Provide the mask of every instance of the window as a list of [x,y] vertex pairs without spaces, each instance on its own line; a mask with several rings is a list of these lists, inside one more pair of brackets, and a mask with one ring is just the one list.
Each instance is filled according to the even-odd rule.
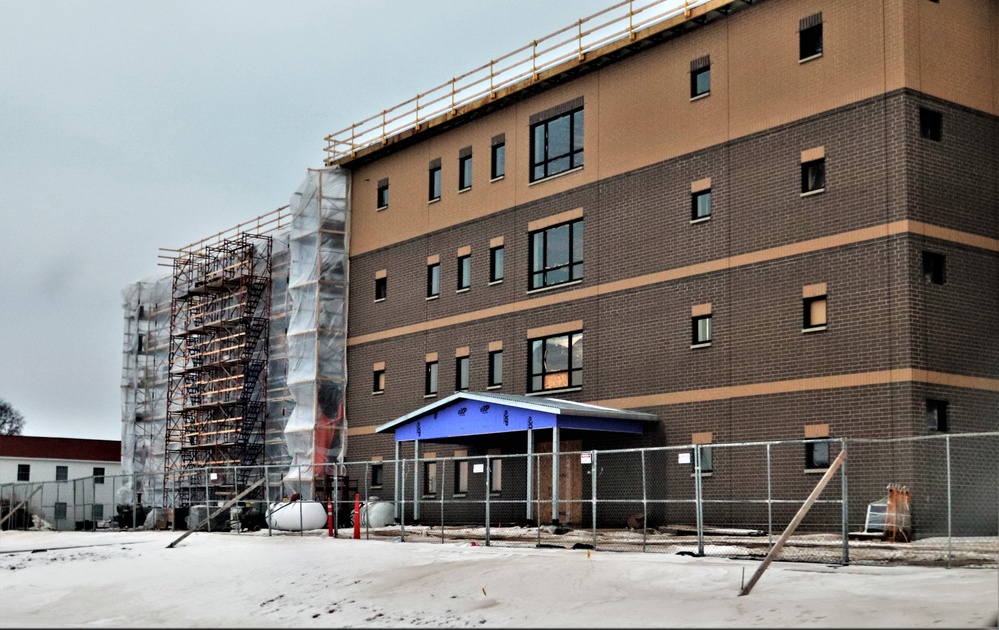
[[468,460],[457,460],[455,463],[455,473],[454,494],[459,494],[463,495],[467,493],[468,488],[469,468],[469,464]]
[[104,504],[94,504],[92,507],[92,519],[95,521],[99,521],[104,519]]
[[690,79],[690,96],[692,100],[710,93],[710,56],[704,56],[691,62]]
[[924,278],[927,283],[941,285],[945,283],[945,271],[946,259],[945,255],[933,252],[922,251],[922,265]]
[[435,495],[437,491],[437,462],[424,462],[423,467],[423,495]]
[[68,466],[58,466],[57,464],[55,474],[55,481],[68,481]]
[[457,262],[458,271],[457,276],[457,290],[459,291],[469,289],[471,284],[471,264],[470,255],[466,255],[458,257]]
[[[541,120],[536,120],[537,115],[531,117],[531,164],[530,181],[535,182],[583,166],[583,158],[584,136],[582,98],[546,113],[557,112]],[[558,111],[565,107],[575,105],[578,101],[578,108],[567,112]]]
[[802,19],[799,24],[799,61],[806,61],[817,57],[823,55],[823,39],[822,16],[821,12]]
[[377,369],[373,371],[373,393],[383,393],[385,389],[385,369]]
[[704,190],[692,193],[691,198],[691,221],[697,221],[710,218],[711,214],[711,189]]
[[144,336],[141,332],[137,336],[137,348],[136,352],[139,354],[143,354],[145,352],[144,345]]
[[830,468],[830,456],[829,441],[824,441],[810,442],[805,444],[805,469],[810,470]]
[[63,502],[56,502],[54,508],[54,518],[57,520],[65,520],[67,517],[67,503]]
[[437,361],[428,361],[425,366],[425,395],[429,396],[438,394],[438,365]]
[[712,339],[712,314],[692,316],[692,346],[706,345],[711,343]]
[[456,357],[456,367],[455,390],[460,391],[469,390],[469,356]]
[[530,249],[531,269],[530,290],[582,279],[583,275],[583,219],[547,228],[530,234]]
[[493,143],[491,149],[491,179],[495,180],[505,177],[505,136],[499,136],[493,139]]
[[490,459],[490,493],[499,493],[502,489],[502,467],[503,459]]
[[948,419],[947,414],[948,402],[944,400],[930,399],[926,399],[925,404],[925,417],[927,428],[932,431],[944,432],[948,431]]
[[803,330],[821,330],[826,328],[827,324],[827,298],[824,294],[803,298]]
[[30,465],[24,464],[19,464],[17,470],[17,481],[30,481]]
[[489,263],[489,282],[491,283],[503,281],[504,276],[504,246],[490,248]]
[[388,200],[389,188],[388,179],[383,179],[378,182],[377,189],[377,209],[383,209],[388,207]]
[[[701,475],[713,473],[713,460],[712,447],[707,444],[700,445],[700,453]],[[696,461],[695,456],[692,455],[692,463],[695,467],[695,474],[696,472]]]
[[532,357],[528,387],[528,392],[536,392],[582,386],[582,332],[572,333],[531,340],[530,352]]
[[942,113],[921,107],[919,110],[920,120],[920,133],[923,138],[935,141],[941,141],[942,135]]
[[818,192],[824,190],[826,185],[825,170],[825,157],[801,163],[801,193],[805,194]]
[[472,159],[471,146],[459,152],[459,191],[470,189],[472,186]]
[[375,301],[381,301],[386,299],[387,295],[387,277],[383,276],[375,279]]
[[94,484],[104,484],[105,467],[94,467],[93,470]]
[[370,468],[371,476],[370,485],[373,487],[379,487],[383,485],[384,473],[383,464],[372,464]]
[[488,387],[500,387],[502,384],[502,373],[503,355],[502,350],[498,350],[489,352],[488,367]]
[[438,297],[440,292],[440,263],[429,264],[427,268],[427,297],[429,298]]
[[439,158],[431,162],[429,168],[429,183],[428,198],[430,202],[436,201],[441,198],[441,162]]

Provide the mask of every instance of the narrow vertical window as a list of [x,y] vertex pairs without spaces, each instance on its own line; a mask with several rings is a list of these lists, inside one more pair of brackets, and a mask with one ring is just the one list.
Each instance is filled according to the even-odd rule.
[[919,108],[920,121],[920,129],[921,137],[930,140],[939,142],[942,138],[942,113],[940,112],[921,107]]
[[431,202],[441,199],[441,160],[438,158],[431,161],[429,166],[428,191],[428,200]]
[[712,315],[710,314],[696,316],[692,317],[692,346],[697,347],[697,346],[710,345],[712,340]]
[[382,301],[386,299],[387,295],[387,276],[383,276],[375,279],[375,301]]
[[433,461],[429,462],[424,462],[423,471],[423,495],[435,495],[437,492],[437,462]]
[[389,180],[386,178],[379,181],[377,185],[377,209],[383,209],[388,207],[389,201]]
[[65,520],[67,517],[67,503],[63,502],[56,502],[54,508],[54,517],[57,521],[60,520]]
[[488,357],[488,387],[500,387],[502,384],[503,360],[503,353],[501,348],[500,350],[490,351]]
[[825,157],[801,163],[801,193],[804,195],[820,192],[824,190],[826,186],[826,180]]
[[712,198],[710,188],[692,193],[691,198],[691,221],[698,221],[710,219],[712,211]]
[[471,256],[469,255],[458,256],[457,263],[457,290],[460,291],[469,289],[471,284]]
[[455,390],[458,391],[464,391],[469,389],[469,357],[467,356],[456,357],[456,367]]
[[691,62],[690,79],[690,98],[694,99],[710,94],[710,56],[706,55]]
[[379,463],[370,465],[371,477],[370,485],[373,487],[379,487],[383,485],[384,473],[383,464]]
[[385,370],[383,366],[381,369],[375,369],[373,372],[373,393],[383,393],[385,389]]
[[925,404],[925,417],[927,428],[932,431],[947,432],[949,427],[948,422],[948,402],[944,400],[932,399],[926,399]]
[[492,180],[496,180],[505,177],[505,134],[501,134],[492,138],[491,153],[491,160],[490,175]]
[[799,25],[799,61],[807,61],[820,56],[823,54],[823,34],[822,13],[817,13],[808,17],[801,19]]
[[472,186],[472,151],[471,147],[466,147],[459,152],[459,191],[469,190]]
[[818,285],[810,285],[803,288],[803,331],[825,330],[827,326],[827,304],[826,285],[822,284]]
[[454,494],[458,495],[462,495],[466,494],[468,490],[469,464],[468,460],[455,460]]
[[504,280],[504,247],[501,245],[490,248],[489,263],[489,282],[494,283]]
[[427,271],[427,298],[431,298],[438,297],[440,293],[440,264],[438,263],[428,264]]
[[428,396],[436,395],[438,391],[438,363],[435,359],[434,361],[428,361],[425,365],[425,395]]
[[19,464],[17,470],[17,481],[30,481],[30,465],[24,464]]
[[104,484],[105,467],[93,467],[93,480],[95,484]]
[[68,478],[68,466],[58,466],[57,464],[56,468],[55,481],[66,481]]
[[922,251],[922,261],[923,275],[926,283],[930,284],[943,285],[945,282],[945,274],[946,258],[943,254],[927,251]]
[[502,490],[502,459],[490,459],[490,493],[500,493]]

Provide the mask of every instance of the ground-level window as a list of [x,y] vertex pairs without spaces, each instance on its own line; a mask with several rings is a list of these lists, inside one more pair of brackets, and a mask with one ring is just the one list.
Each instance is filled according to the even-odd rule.
[[713,458],[712,447],[709,445],[701,445],[700,450],[700,454],[701,474],[713,473]]
[[503,459],[490,459],[490,492],[497,493],[502,492],[502,467]]
[[455,463],[455,473],[454,494],[466,494],[468,489],[469,469],[469,460],[457,460]]
[[54,518],[57,520],[65,520],[67,517],[67,503],[63,502],[56,502],[54,508]]
[[432,495],[437,493],[437,462],[424,462],[423,493],[425,495]]
[[582,332],[577,332],[530,340],[530,348],[531,360],[528,391],[535,392],[582,386],[583,360]]
[[374,487],[378,487],[383,485],[383,464],[372,464],[370,468],[371,472],[371,476],[370,485]]
[[529,288],[535,289],[583,279],[583,219],[573,221],[539,230],[530,234],[531,277]]
[[104,504],[94,504],[92,507],[92,520],[97,521],[104,519]]
[[816,442],[810,442],[805,444],[805,469],[822,469],[830,467],[830,450],[828,441],[818,441]]

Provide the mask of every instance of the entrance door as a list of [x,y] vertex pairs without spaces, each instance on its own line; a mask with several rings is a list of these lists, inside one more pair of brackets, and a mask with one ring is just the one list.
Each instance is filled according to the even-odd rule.
[[[560,444],[559,469],[559,493],[558,520],[560,524],[580,525],[582,521],[582,464],[578,452],[582,447],[581,440],[562,440]],[[539,502],[538,515],[540,523],[552,523],[552,443],[540,443],[535,445],[535,451],[538,455],[538,498]],[[573,455],[565,455],[566,452],[573,452]]]

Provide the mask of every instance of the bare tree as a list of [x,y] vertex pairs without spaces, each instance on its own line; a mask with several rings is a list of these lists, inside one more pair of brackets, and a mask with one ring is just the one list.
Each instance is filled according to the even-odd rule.
[[15,409],[6,401],[0,399],[0,435],[20,435],[24,425],[24,418],[22,414]]

